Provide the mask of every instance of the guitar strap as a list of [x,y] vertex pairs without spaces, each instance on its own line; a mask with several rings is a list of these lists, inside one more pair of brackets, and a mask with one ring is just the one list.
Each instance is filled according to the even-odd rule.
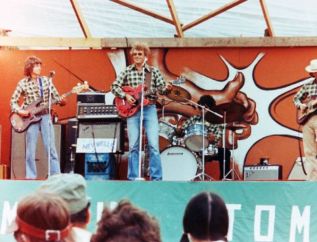
[[145,72],[145,85],[146,89],[150,91],[151,87],[152,68],[150,66],[150,70],[149,72]]

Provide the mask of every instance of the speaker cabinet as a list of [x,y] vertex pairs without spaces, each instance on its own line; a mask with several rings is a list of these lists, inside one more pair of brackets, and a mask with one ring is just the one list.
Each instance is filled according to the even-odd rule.
[[[11,135],[11,179],[25,179],[25,153],[26,149],[25,140],[25,133],[18,133],[12,130]],[[37,169],[38,179],[44,179],[47,177],[48,169],[48,163],[47,156],[42,140],[40,132],[39,135],[36,153],[36,160],[35,158]],[[60,159],[61,141],[61,137],[62,129],[61,125],[56,124],[58,125],[54,125],[55,137],[55,143],[58,156]]]
[[282,167],[279,165],[266,165],[264,166],[245,166],[244,169],[244,180],[251,180],[249,181],[258,180],[277,180],[282,179]]
[[78,125],[78,138],[83,138],[96,139],[100,138],[105,139],[105,138],[112,139],[117,139],[116,147],[114,147],[115,152],[113,153],[122,153],[124,152],[124,148],[123,125],[121,121],[115,122],[114,121],[108,122],[103,121],[85,122],[81,121]]

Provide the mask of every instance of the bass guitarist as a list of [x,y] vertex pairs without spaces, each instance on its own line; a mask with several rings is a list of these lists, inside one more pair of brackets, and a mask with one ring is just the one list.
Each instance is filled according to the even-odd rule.
[[[127,176],[129,180],[135,180],[139,174],[138,166],[139,158],[139,144],[141,135],[140,132],[140,117],[141,113],[139,108],[140,106],[141,94],[132,92],[133,89],[140,90],[140,86],[144,82],[145,90],[145,97],[143,114],[144,126],[148,142],[149,155],[150,177],[151,180],[162,180],[162,172],[161,163],[158,140],[159,140],[159,128],[156,105],[157,93],[164,94],[173,87],[171,84],[164,81],[163,77],[158,68],[148,65],[146,61],[150,53],[150,49],[146,43],[137,43],[132,46],[130,53],[132,57],[133,63],[125,68],[118,76],[112,85],[112,93],[117,97],[121,99],[124,104],[125,102],[135,108],[136,108],[136,112],[132,112],[132,117],[127,112],[127,123],[129,143],[128,170]],[[123,91],[128,87],[130,88],[130,92]]]
[[[26,59],[24,67],[24,73],[25,77],[19,81],[14,91],[10,101],[11,111],[23,117],[27,117],[31,115],[31,111],[26,108],[34,102],[38,101],[39,99],[43,99],[43,104],[47,104],[49,101],[49,94],[50,92],[53,100],[58,100],[60,105],[65,105],[65,101],[61,99],[57,90],[49,78],[39,75],[41,74],[42,62],[37,56],[31,56]],[[37,169],[35,161],[36,147],[39,131],[41,131],[42,139],[47,153],[50,152],[49,169],[49,175],[60,173],[60,165],[58,156],[56,151],[53,125],[47,109],[44,109],[42,113],[42,119],[38,122],[31,124],[26,131],[26,158],[25,162],[26,166],[26,179],[37,179]],[[22,106],[19,105],[19,101],[23,96],[23,102]]]
[[310,75],[310,76],[314,78],[310,83],[304,84],[295,96],[293,100],[295,105],[299,110],[298,112],[299,114],[298,122],[303,125],[303,142],[305,157],[306,158],[305,167],[307,174],[307,180],[313,181],[317,181],[317,157],[316,159],[317,151],[316,135],[317,133],[317,117],[316,113],[317,95],[317,59],[315,59],[310,61],[310,65],[308,65],[305,69]]

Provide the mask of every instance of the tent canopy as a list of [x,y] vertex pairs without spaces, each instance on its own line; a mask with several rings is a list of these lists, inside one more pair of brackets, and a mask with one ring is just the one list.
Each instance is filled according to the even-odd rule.
[[[26,1],[16,0],[0,0],[0,28],[10,30],[9,36],[29,37],[94,38],[158,38],[189,37],[199,38],[206,37],[263,37],[266,28],[270,31],[267,35],[277,37],[292,37],[317,36],[317,17],[315,8],[317,5],[316,0],[215,0],[165,0],[59,0],[30,0]],[[193,26],[190,24],[198,24]]]

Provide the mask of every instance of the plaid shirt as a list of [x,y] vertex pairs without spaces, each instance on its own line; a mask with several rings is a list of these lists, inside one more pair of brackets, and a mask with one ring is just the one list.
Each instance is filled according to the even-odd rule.
[[[125,70],[121,72],[115,81],[113,82],[111,90],[114,95],[121,98],[125,98],[125,94],[122,89],[123,86],[130,86],[134,88],[135,88],[141,84],[142,84],[144,76],[143,78],[143,72],[138,72],[134,64],[132,64],[125,68]],[[148,91],[146,92],[152,95],[149,99],[155,99],[157,91],[161,94],[165,94],[166,90],[166,82],[165,82],[163,77],[158,68],[152,67],[146,64],[145,67],[145,72],[152,72],[151,75],[151,87],[149,93]]]
[[[208,132],[213,133],[215,137],[215,142],[217,142],[220,140],[221,140],[223,132],[223,125],[221,124],[212,124],[205,120],[205,128],[207,131]],[[203,124],[202,123],[202,117],[198,115],[196,115],[189,118],[183,123],[182,128],[185,130],[192,125],[199,123]]]
[[297,94],[294,96],[293,101],[296,107],[300,107],[298,106],[302,103],[303,99],[307,98],[309,99],[313,98],[317,96],[317,80],[314,80],[311,82],[303,85]]
[[[30,105],[31,103],[40,99],[41,97],[40,85],[38,79],[34,80],[35,79],[25,78],[18,82],[17,86],[12,96],[10,101],[11,111],[14,112],[18,112],[18,110],[23,109]],[[41,77],[40,77],[42,81],[43,99],[44,104],[48,103],[49,91],[49,80],[47,77],[43,76]],[[60,97],[58,92],[54,84],[51,84],[51,88],[52,98],[56,100],[60,100]],[[23,103],[21,107],[19,105],[19,100],[22,95],[23,97]]]

